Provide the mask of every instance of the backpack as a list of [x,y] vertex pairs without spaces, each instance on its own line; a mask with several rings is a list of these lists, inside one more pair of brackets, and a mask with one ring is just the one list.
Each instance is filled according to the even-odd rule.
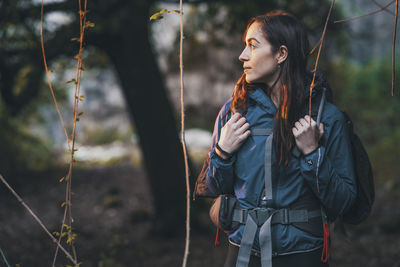
[[367,153],[360,139],[354,131],[353,123],[348,115],[343,111],[347,123],[349,134],[355,170],[355,174],[357,189],[357,196],[352,206],[347,212],[343,214],[341,218],[345,223],[352,224],[358,224],[367,219],[371,212],[373,203],[375,198],[373,175],[371,164]]
[[[371,212],[373,203],[375,198],[375,194],[373,176],[372,167],[367,153],[358,135],[354,131],[354,127],[352,121],[346,112],[342,111],[342,112],[345,117],[347,125],[346,129],[347,129],[349,135],[354,166],[356,186],[357,188],[357,195],[355,200],[351,207],[343,214],[339,218],[342,222],[355,225],[360,223],[367,219]],[[319,107],[317,121],[318,126],[325,100],[325,96],[326,88],[323,88],[323,91]]]

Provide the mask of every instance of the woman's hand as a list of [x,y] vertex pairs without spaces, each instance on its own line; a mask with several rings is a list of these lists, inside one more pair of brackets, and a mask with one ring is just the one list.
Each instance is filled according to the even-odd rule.
[[245,117],[242,117],[240,113],[235,113],[227,122],[221,130],[221,135],[218,144],[221,149],[231,154],[237,150],[240,146],[247,138],[250,134],[250,130],[248,130],[250,126],[246,121]]
[[[298,148],[302,153],[306,155],[313,151],[318,147],[318,143],[320,139],[324,133],[323,125],[321,122],[318,130],[316,123],[313,119],[307,115],[303,118],[301,118],[297,121],[292,129],[293,134],[295,138],[296,144]],[[310,119],[312,120],[310,124]]]

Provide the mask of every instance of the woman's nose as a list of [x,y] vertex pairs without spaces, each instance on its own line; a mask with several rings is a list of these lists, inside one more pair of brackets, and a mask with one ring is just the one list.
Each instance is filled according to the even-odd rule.
[[239,60],[243,62],[243,61],[247,61],[248,59],[248,55],[246,54],[246,50],[245,48],[239,56]]

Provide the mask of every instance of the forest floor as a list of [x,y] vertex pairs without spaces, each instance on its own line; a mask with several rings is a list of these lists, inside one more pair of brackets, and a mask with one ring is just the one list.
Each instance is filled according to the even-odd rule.
[[[181,266],[184,249],[184,236],[166,239],[151,235],[152,200],[147,181],[142,170],[131,166],[114,166],[108,167],[74,168],[72,188],[73,194],[72,206],[74,232],[77,233],[76,246],[78,259],[83,267],[126,267],[157,266]],[[399,182],[377,187],[377,195],[372,217],[359,226],[348,228],[350,242],[346,241],[343,235],[333,232],[330,266],[355,267],[400,267],[400,186]],[[0,190],[0,246],[11,266],[32,267],[42,267],[51,266],[56,246],[28,213],[2,184]],[[65,184],[57,181],[65,175],[64,171],[55,170],[46,172],[22,173],[9,177],[5,177],[24,200],[41,219],[51,232],[59,232],[64,209],[60,205],[64,201]],[[221,235],[221,246],[214,248],[215,229],[206,218],[203,230],[192,230],[188,266],[195,267],[205,266],[210,267],[223,265],[226,252],[226,237]],[[56,266],[65,266],[69,263],[60,251]],[[0,257],[0,267],[7,266]],[[207,218],[207,211],[204,211],[203,217]]]

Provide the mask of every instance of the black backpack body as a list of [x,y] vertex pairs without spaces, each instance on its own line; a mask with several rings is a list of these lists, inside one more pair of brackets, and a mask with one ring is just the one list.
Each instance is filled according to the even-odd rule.
[[[343,214],[339,218],[342,222],[355,225],[361,223],[369,217],[375,197],[375,193],[372,168],[368,155],[358,135],[354,131],[354,126],[352,121],[346,112],[341,111],[345,118],[346,122],[346,131],[348,131],[353,159],[354,167],[355,179],[357,190],[357,195],[351,207]],[[322,88],[323,91],[320,98],[315,99],[320,101],[317,109],[315,101],[313,101],[312,106],[312,117],[316,116],[317,124],[319,123],[326,98],[325,96],[327,88]],[[330,102],[331,99],[328,88],[328,101]]]
[[344,223],[353,224],[358,224],[367,219],[371,212],[373,203],[375,198],[375,194],[373,176],[372,167],[367,153],[359,137],[354,132],[354,128],[353,123],[349,117],[344,111],[343,113],[346,119],[347,125],[347,129],[349,133],[355,171],[357,190],[357,196],[352,206],[347,212],[343,214],[341,218]]

